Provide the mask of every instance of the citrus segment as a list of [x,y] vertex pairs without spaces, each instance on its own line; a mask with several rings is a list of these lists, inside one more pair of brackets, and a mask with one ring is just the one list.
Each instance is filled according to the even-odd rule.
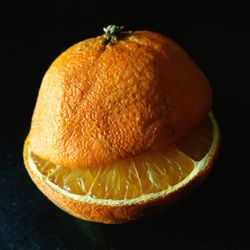
[[172,186],[183,180],[193,169],[194,165],[193,161],[188,157],[176,149],[169,149],[168,151],[151,153],[129,159],[123,160],[111,165],[97,167],[80,170],[71,169],[59,166],[50,162],[42,160],[41,158],[30,152],[30,156],[42,175],[46,176],[53,183],[71,193],[81,195],[89,195],[95,198],[120,200],[123,199],[133,199],[145,194],[159,192],[166,189],[170,186]]

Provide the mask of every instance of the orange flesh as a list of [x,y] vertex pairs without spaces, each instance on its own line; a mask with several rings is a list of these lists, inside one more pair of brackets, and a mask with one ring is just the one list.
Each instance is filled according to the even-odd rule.
[[187,136],[177,143],[168,148],[164,151],[159,151],[147,152],[138,156],[124,159],[116,162],[112,164],[78,170],[59,166],[42,159],[35,154],[31,153],[32,160],[36,165],[41,174],[48,177],[50,181],[65,190],[71,193],[81,195],[88,195],[95,198],[116,200],[133,199],[146,194],[159,192],[177,184],[184,179],[191,173],[195,166],[195,161],[201,160],[209,150],[212,140],[212,126],[209,118],[207,118]]

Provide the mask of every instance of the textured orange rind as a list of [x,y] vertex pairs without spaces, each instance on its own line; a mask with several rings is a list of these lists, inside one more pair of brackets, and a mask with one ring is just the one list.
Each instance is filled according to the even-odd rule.
[[201,121],[211,108],[212,96],[211,89],[208,81],[198,67],[182,48],[170,39],[154,32],[146,31],[135,31],[124,39],[111,46],[106,47],[104,36],[88,39],[69,48],[54,61],[43,78],[32,120],[30,132],[30,143],[33,152],[43,158],[56,164],[73,168],[86,168],[113,162],[125,158],[135,156],[153,148],[165,147],[180,138],[187,133]]

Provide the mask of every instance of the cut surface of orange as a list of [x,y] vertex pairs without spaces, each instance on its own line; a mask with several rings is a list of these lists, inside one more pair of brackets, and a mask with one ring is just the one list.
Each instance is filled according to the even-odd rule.
[[211,111],[208,116],[189,134],[174,145],[170,146],[164,151],[152,151],[133,157],[121,160],[109,165],[77,170],[57,165],[42,159],[30,151],[28,139],[27,139],[24,151],[26,165],[33,174],[44,183],[51,187],[54,191],[63,196],[74,200],[105,205],[123,205],[134,204],[165,196],[183,187],[205,171],[210,166],[219,145],[219,131],[218,126]]

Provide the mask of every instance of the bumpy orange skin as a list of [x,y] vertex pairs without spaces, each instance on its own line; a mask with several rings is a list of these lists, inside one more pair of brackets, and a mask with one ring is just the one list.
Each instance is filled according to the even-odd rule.
[[128,222],[139,219],[143,217],[151,216],[158,213],[175,204],[179,200],[188,194],[192,190],[198,186],[208,175],[217,157],[219,150],[221,141],[219,140],[217,147],[213,154],[211,156],[206,167],[197,177],[193,179],[189,182],[183,187],[169,194],[160,197],[156,199],[148,200],[138,203],[130,205],[124,205],[116,206],[106,205],[94,203],[90,203],[74,200],[63,196],[53,189],[40,179],[30,170],[27,159],[26,151],[24,149],[24,160],[26,168],[31,178],[36,185],[44,195],[60,208],[66,212],[76,217],[84,220],[104,223],[109,224],[116,224]]
[[106,47],[105,37],[101,36],[83,41],[73,46],[60,55],[53,63],[44,76],[32,120],[31,128],[29,137],[32,151],[41,157],[54,163],[73,168],[81,168],[90,167],[115,161],[119,159],[135,155],[150,149],[165,146],[175,141],[196,126],[210,109],[212,96],[210,87],[207,80],[193,61],[175,42],[159,34],[147,31],[138,31],[133,33],[114,45]]

